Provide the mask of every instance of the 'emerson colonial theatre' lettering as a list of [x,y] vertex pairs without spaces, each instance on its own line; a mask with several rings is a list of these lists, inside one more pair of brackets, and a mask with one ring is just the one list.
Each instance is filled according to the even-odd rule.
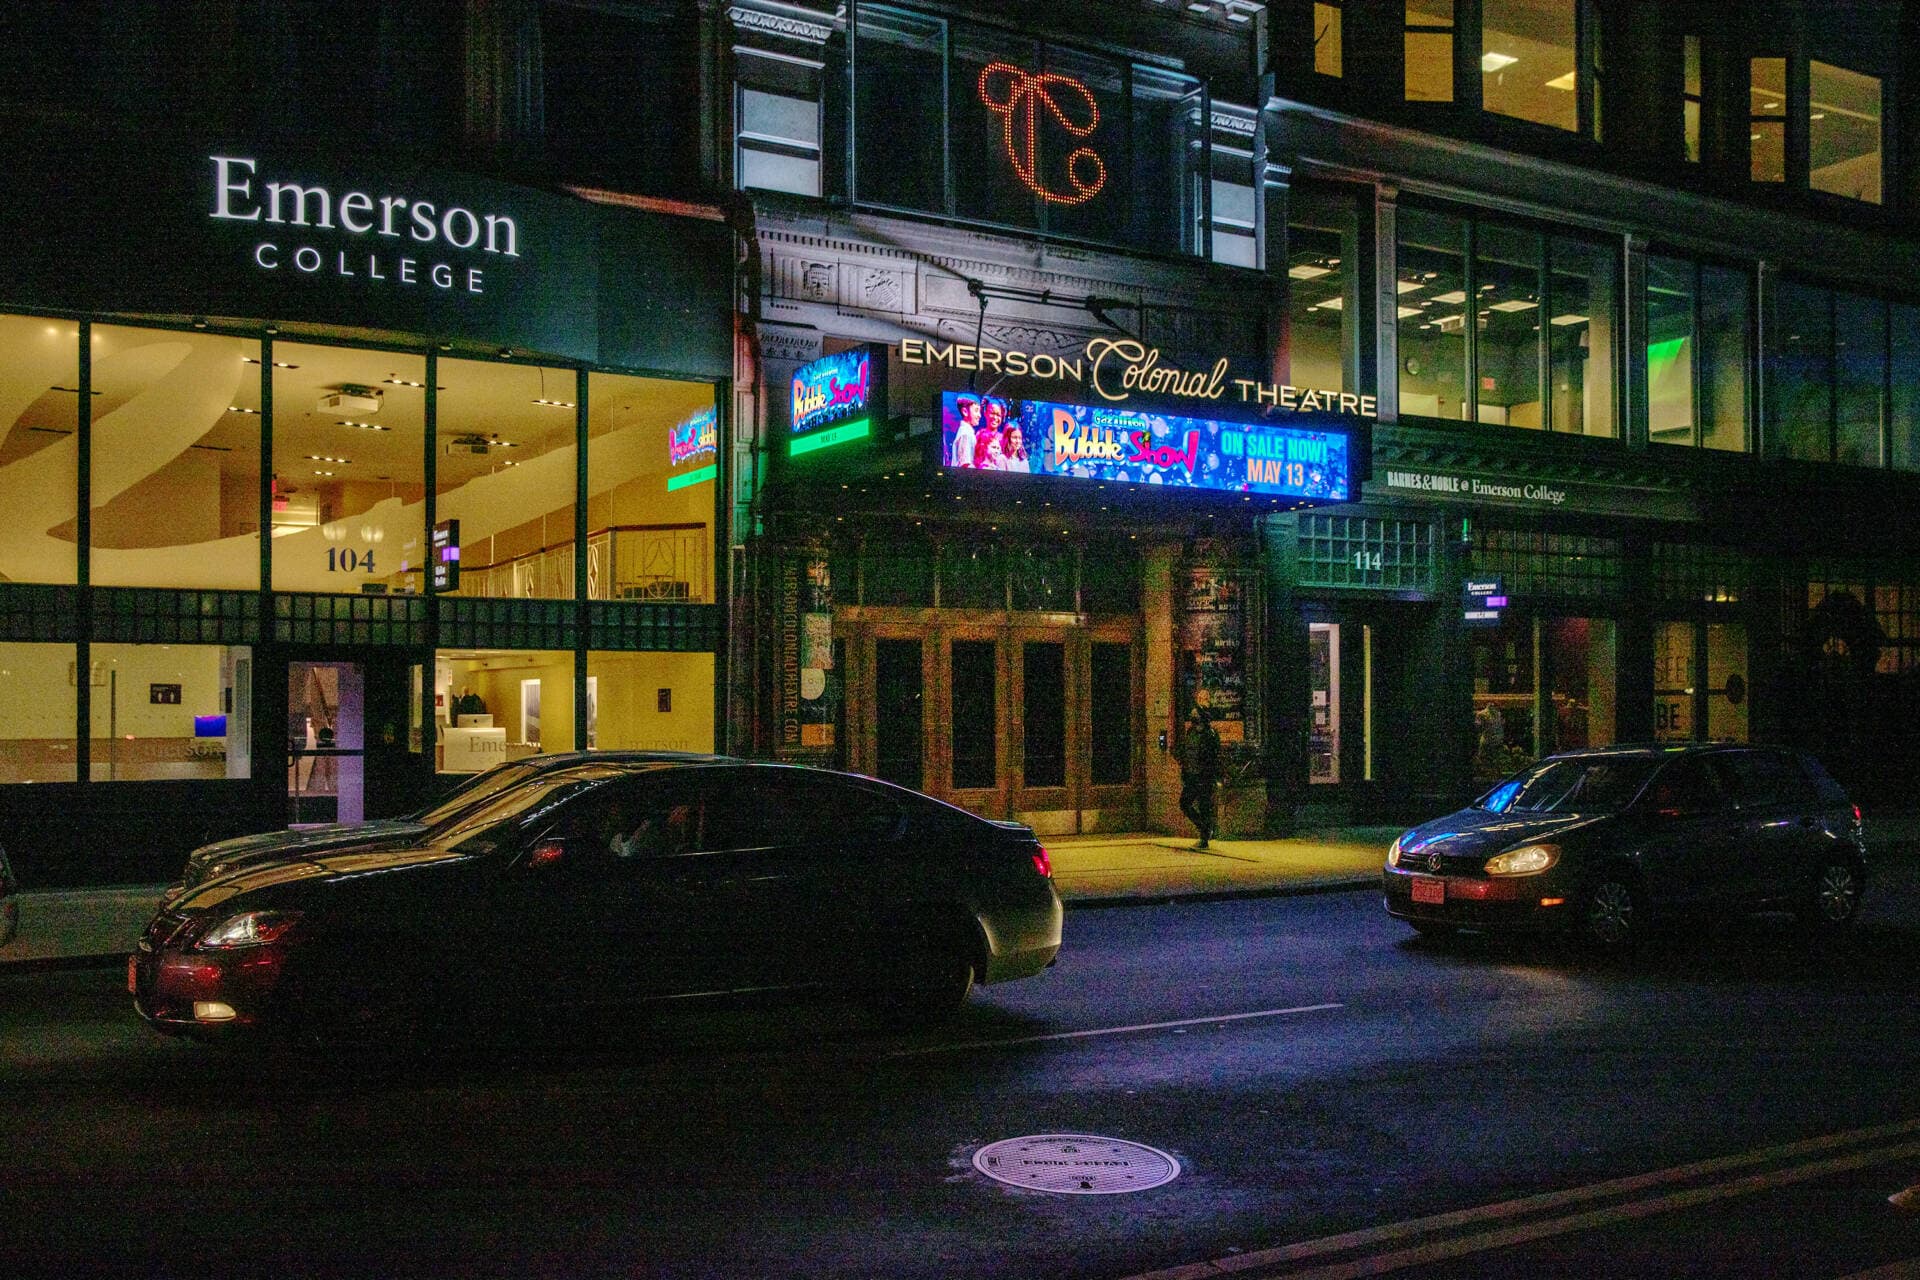
[[[256,182],[257,161],[241,157],[209,156],[214,168],[213,206],[208,216],[213,220],[257,223],[366,236],[510,258],[520,257],[518,224],[512,217],[397,195],[374,196],[354,189],[337,196],[326,186],[287,181]],[[251,255],[258,269],[341,276],[478,293],[484,292],[484,271],[478,266],[426,260],[390,249],[350,250],[270,239],[255,244]]]

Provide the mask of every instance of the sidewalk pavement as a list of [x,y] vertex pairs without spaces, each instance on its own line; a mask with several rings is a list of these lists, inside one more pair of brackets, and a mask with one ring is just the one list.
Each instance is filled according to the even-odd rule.
[[[1304,833],[1288,838],[1220,839],[1207,850],[1195,849],[1193,838],[1150,834],[1113,834],[1045,837],[1058,892],[1070,907],[1120,906],[1176,900],[1364,890],[1376,887],[1387,849],[1400,827],[1344,827]],[[119,962],[156,909],[163,886],[157,884],[21,893],[19,937],[0,951],[0,971],[13,963],[72,964]],[[1920,813],[1869,818],[1867,834],[1869,853],[1911,854],[1920,848]]]

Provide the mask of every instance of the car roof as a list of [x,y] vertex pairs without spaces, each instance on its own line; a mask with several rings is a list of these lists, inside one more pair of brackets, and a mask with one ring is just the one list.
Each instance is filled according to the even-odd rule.
[[1665,759],[1683,755],[1733,751],[1752,751],[1789,752],[1792,748],[1771,744],[1753,744],[1722,740],[1701,742],[1658,742],[1617,744],[1570,750],[1546,756],[1542,760],[1624,758]]
[[647,749],[621,749],[607,750],[591,750],[541,754],[509,762],[541,770],[561,769],[587,763],[642,763],[651,764],[698,763],[702,764],[743,763],[738,758],[704,753]]

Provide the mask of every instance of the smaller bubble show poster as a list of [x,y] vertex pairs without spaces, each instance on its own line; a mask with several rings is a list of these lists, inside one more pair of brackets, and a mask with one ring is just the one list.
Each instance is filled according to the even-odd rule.
[[1245,617],[1242,578],[1221,568],[1194,567],[1185,574],[1181,644],[1183,670],[1192,704],[1207,714],[1223,745],[1241,744],[1247,740],[1245,721]]

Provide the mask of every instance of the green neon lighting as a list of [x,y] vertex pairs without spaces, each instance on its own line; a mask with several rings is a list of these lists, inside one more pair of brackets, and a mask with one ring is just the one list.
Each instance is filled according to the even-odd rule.
[[825,431],[796,438],[790,444],[789,455],[795,457],[870,436],[871,427],[870,419],[862,419]]
[[665,486],[669,492],[715,479],[717,475],[717,464],[711,464],[690,472],[669,476]]

